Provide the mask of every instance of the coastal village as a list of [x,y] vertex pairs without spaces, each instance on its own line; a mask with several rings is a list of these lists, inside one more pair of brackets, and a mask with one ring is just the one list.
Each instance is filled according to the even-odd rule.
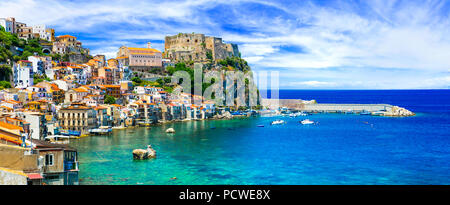
[[[117,49],[117,54],[115,58],[106,59],[105,55],[90,56],[90,52],[76,36],[68,35],[55,36],[55,30],[44,25],[31,26],[17,21],[12,17],[0,19],[0,184],[65,185],[75,185],[79,183],[78,175],[79,169],[77,150],[67,145],[69,141],[92,135],[109,134],[115,130],[178,121],[231,118],[235,116],[254,116],[263,106],[245,107],[217,106],[213,100],[205,100],[203,96],[179,92],[180,86],[171,82],[171,75],[177,71],[186,71],[192,75],[193,67],[199,65],[208,70],[251,72],[250,68],[246,61],[242,59],[237,44],[225,43],[222,38],[193,33],[182,33],[165,37],[164,52],[153,48],[150,41],[145,47],[128,47],[124,45]],[[312,112],[334,112],[345,110],[364,111],[375,107],[352,105],[345,106],[319,105],[313,101],[304,101],[281,101],[281,113],[298,108]],[[384,105],[372,111],[391,109],[381,114],[388,116],[409,116],[414,114],[402,108]],[[279,104],[266,99],[261,104],[267,108]],[[170,129],[166,132],[176,132]]]
[[165,50],[162,52],[152,47],[151,42],[145,47],[138,48],[123,46],[117,49],[117,58],[106,59],[104,55],[91,56],[88,48],[83,47],[82,42],[72,35],[63,35],[55,36],[55,30],[44,25],[31,26],[17,21],[12,17],[0,19],[0,72],[0,151],[1,155],[0,166],[0,184],[50,184],[69,185],[78,184],[78,157],[76,149],[69,147],[68,140],[94,135],[110,133],[114,130],[174,121],[197,120],[213,118],[231,118],[233,112],[229,107],[216,107],[214,101],[205,100],[202,96],[173,91],[180,88],[170,82],[170,76],[174,71],[191,69],[194,64],[200,63],[208,69],[236,69],[248,71],[249,67],[245,61],[241,59],[237,45],[223,42],[221,38],[196,34],[180,34],[165,37]]

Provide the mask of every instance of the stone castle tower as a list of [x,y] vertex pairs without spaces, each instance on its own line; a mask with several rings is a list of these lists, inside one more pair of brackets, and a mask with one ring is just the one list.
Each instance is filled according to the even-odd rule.
[[165,36],[165,48],[164,57],[170,59],[174,62],[188,61],[201,62],[207,62],[210,60],[216,61],[221,59],[225,59],[228,57],[239,56],[239,52],[237,44],[223,43],[222,38],[206,36],[203,34],[191,34],[182,33],[172,36]]

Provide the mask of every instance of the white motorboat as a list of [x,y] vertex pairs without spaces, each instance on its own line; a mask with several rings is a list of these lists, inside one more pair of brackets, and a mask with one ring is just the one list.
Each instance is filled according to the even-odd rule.
[[310,119],[306,119],[300,122],[300,123],[304,125],[313,124],[314,124],[314,121],[308,120]]
[[283,120],[274,120],[276,121],[272,121],[271,125],[278,125],[283,124],[286,122]]
[[101,126],[101,127],[93,129],[89,129],[88,131],[92,134],[97,134],[101,135],[104,134],[108,134],[112,132],[112,128],[105,126]]

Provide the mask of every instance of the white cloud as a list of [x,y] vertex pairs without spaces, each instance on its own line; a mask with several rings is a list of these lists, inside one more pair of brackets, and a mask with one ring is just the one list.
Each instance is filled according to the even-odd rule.
[[[116,0],[112,1],[84,2],[48,0],[1,0],[0,5],[0,16],[15,16],[18,21],[34,24],[47,24],[56,28],[59,33],[82,33],[88,39],[82,44],[91,48],[91,54],[103,53],[113,58],[120,45],[141,46],[147,41],[152,41],[155,48],[162,50],[164,36],[181,32],[194,32],[220,36],[226,41],[239,44],[242,55],[250,64],[254,70],[282,68],[285,86],[336,86],[384,88],[413,88],[418,87],[412,81],[420,81],[431,88],[446,87],[446,78],[439,79],[439,73],[450,72],[450,19],[445,8],[449,6],[447,1],[433,1],[421,2],[382,0],[364,1],[359,4],[341,1],[333,1],[318,5],[312,1],[291,1],[279,2],[255,0],[199,1],[194,0],[182,1],[137,1],[133,2]],[[308,79],[288,78],[300,74],[308,74]],[[395,76],[395,82],[388,81],[386,76]],[[408,74],[397,73],[397,69],[403,69]],[[356,84],[353,79],[366,79]],[[339,71],[330,71],[329,68],[339,68]],[[256,5],[264,8],[259,9],[248,4]],[[362,72],[358,68],[371,68]],[[215,7],[220,9],[212,11]]]

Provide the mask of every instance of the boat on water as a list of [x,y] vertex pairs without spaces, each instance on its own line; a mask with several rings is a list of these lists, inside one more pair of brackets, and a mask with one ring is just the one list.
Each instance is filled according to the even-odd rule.
[[289,114],[289,117],[295,117],[302,116],[306,116],[309,114],[302,112],[295,112],[297,113],[293,113]]
[[276,121],[272,121],[271,125],[278,125],[283,124],[286,122],[283,120],[274,120]]
[[264,125],[257,125],[257,127],[264,127]]
[[112,128],[108,127],[102,127],[104,126],[97,128],[93,129],[89,129],[89,133],[94,134],[100,134],[98,135],[108,134],[112,132]]
[[314,124],[314,121],[308,120],[310,119],[306,119],[299,122],[302,124],[305,125],[311,124]]
[[126,127],[120,126],[118,127],[112,127],[113,131],[114,130],[126,129]]
[[365,110],[361,112],[360,115],[371,115],[371,112]]
[[353,110],[348,110],[344,112],[346,113],[344,114],[354,114]]

